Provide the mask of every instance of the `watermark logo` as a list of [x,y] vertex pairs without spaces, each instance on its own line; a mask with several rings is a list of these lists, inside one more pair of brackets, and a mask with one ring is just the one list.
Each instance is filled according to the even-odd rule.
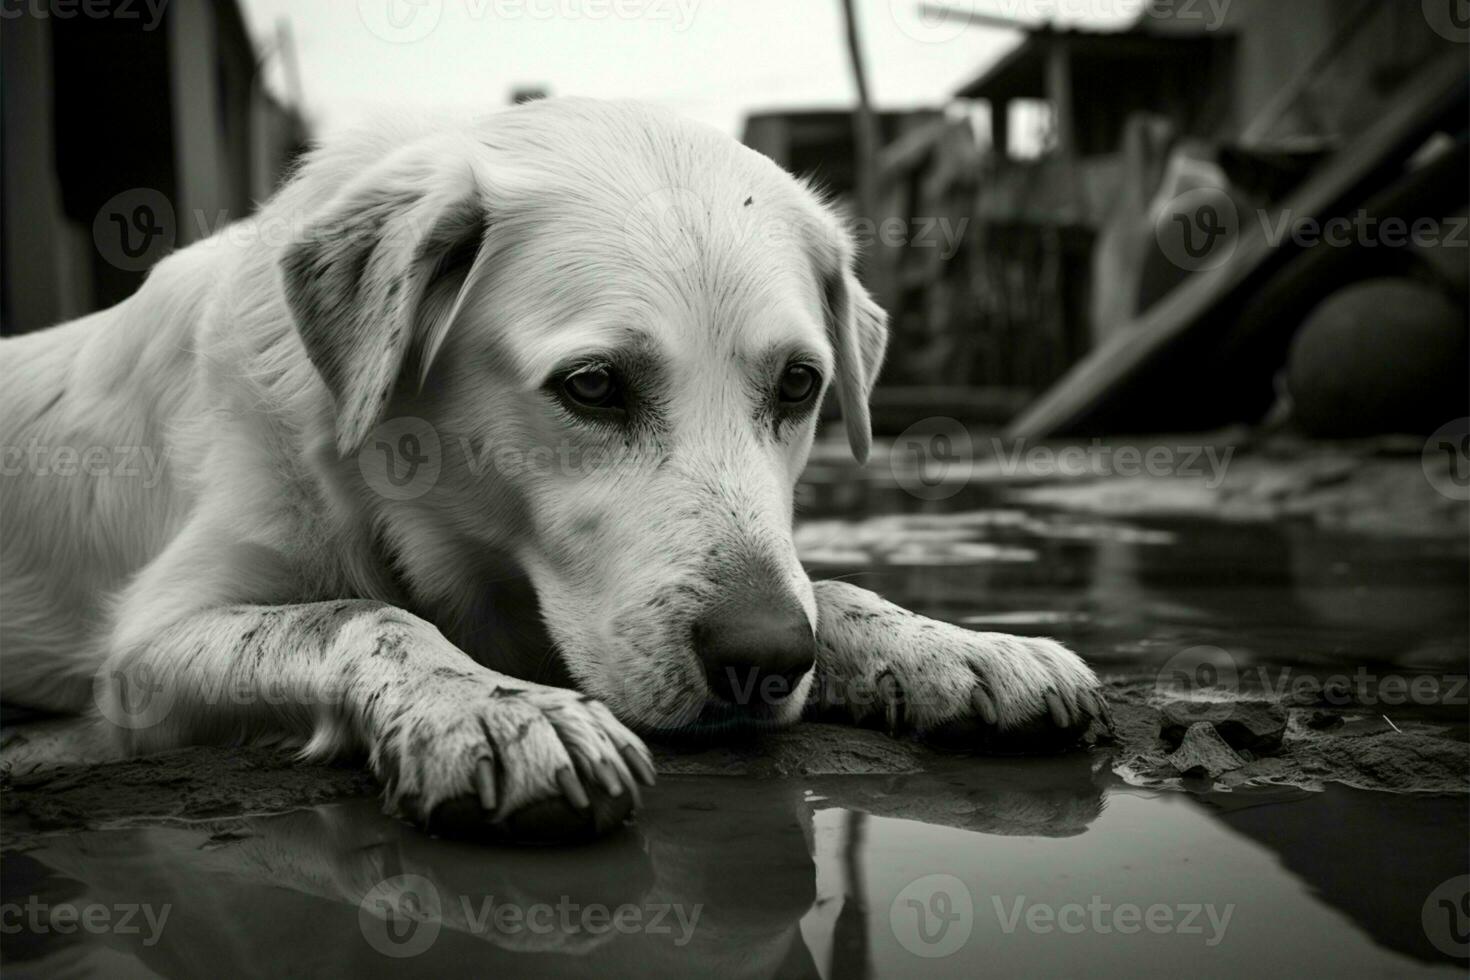
[[442,906],[438,890],[432,882],[420,875],[404,874],[385,879],[369,890],[360,903],[358,919],[360,931],[370,946],[377,951],[392,958],[405,958],[418,955],[428,950],[435,942],[442,927]]
[[368,31],[381,40],[394,44],[408,44],[424,39],[438,27],[443,14],[443,0],[358,0],[359,17]]
[[1227,649],[1200,644],[1180,651],[1162,665],[1155,676],[1155,694],[1178,704],[1177,710],[1187,711],[1190,701],[1198,702],[1199,713],[1217,721],[1219,712],[1235,703],[1230,696],[1249,693],[1282,704],[1317,704],[1333,707],[1463,706],[1470,703],[1470,680],[1463,674],[1381,674],[1361,665],[1350,673],[1303,673],[1287,667],[1269,668],[1262,665],[1239,666]]
[[968,429],[958,420],[947,417],[929,417],[921,420],[908,427],[895,441],[889,459],[891,472],[896,483],[913,496],[926,500],[942,500],[957,494],[969,481],[973,470],[974,448]]
[[914,955],[928,959],[947,957],[959,950],[970,938],[974,924],[974,906],[972,894],[963,881],[954,875],[941,873],[928,875],[911,882],[900,891],[891,904],[889,913],[890,927],[900,945]]
[[[995,471],[1009,479],[1043,480],[1089,478],[1169,477],[1199,479],[1206,489],[1215,489],[1224,483],[1235,447],[1197,444],[1111,445],[1096,437],[1086,444],[1029,444],[1025,439],[1008,441],[993,435],[983,447],[986,472]],[[896,439],[889,455],[890,470],[897,484],[916,497],[928,500],[944,499],[960,491],[974,475],[977,448],[964,424],[950,417],[928,417],[913,424]]]
[[1213,270],[1225,264],[1233,255],[1239,240],[1240,220],[1238,210],[1225,189],[1214,187],[1200,187],[1176,196],[1160,211],[1155,220],[1155,237],[1165,257],[1179,268],[1193,272]]
[[969,227],[969,218],[964,216],[955,221],[948,216],[915,216],[909,217],[890,216],[880,220],[856,215],[846,222],[846,227],[860,253],[869,253],[877,246],[890,249],[907,248],[936,250],[941,261],[949,261],[960,251]]
[[1411,221],[1397,215],[1379,216],[1363,208],[1323,220],[1314,215],[1300,214],[1287,209],[1275,212],[1265,209],[1256,209],[1255,219],[1268,245],[1275,249],[1289,241],[1298,248],[1306,249],[1324,245],[1334,248],[1358,247],[1395,249],[1411,246],[1419,248],[1465,248],[1470,245],[1470,218],[1455,216],[1442,219],[1424,216]]
[[174,686],[169,684],[163,673],[148,662],[121,652],[108,658],[93,678],[94,701],[102,717],[120,730],[138,731],[160,725],[171,712],[176,694]]
[[1433,890],[1424,902],[1421,912],[1421,922],[1426,936],[1436,949],[1449,956],[1464,959],[1470,958],[1470,875],[1460,875],[1445,881]]
[[1028,446],[1024,440],[1018,440],[1008,446],[999,437],[991,437],[990,454],[1006,477],[1024,476],[1031,479],[1133,477],[1185,477],[1201,479],[1206,489],[1216,489],[1223,483],[1234,452],[1234,446],[1220,447],[1200,444],[1110,445],[1095,437],[1089,444],[1043,445]]
[[932,44],[949,42],[970,29],[971,15],[984,12],[977,0],[948,0],[943,6],[910,0],[888,0],[889,14],[900,32],[916,41]]
[[1422,0],[1422,8],[1425,19],[1433,31],[1445,39],[1458,43],[1470,43],[1470,0]]
[[1422,450],[1421,461],[1426,478],[1434,489],[1451,500],[1470,501],[1470,417],[1463,417],[1444,424],[1429,437]]
[[405,501],[421,497],[436,485],[442,469],[442,449],[438,434],[433,426],[421,418],[406,416],[390,419],[376,426],[369,435],[357,457],[359,469],[367,485],[380,495],[390,500]]
[[1233,693],[1239,689],[1239,673],[1234,657],[1227,651],[1216,646],[1200,645],[1183,650],[1171,657],[1160,668],[1155,679],[1155,689],[1158,694],[1176,697],[1187,697],[1215,693]]
[[1326,218],[1285,209],[1258,208],[1242,216],[1224,189],[1201,187],[1176,196],[1163,207],[1155,218],[1155,234],[1163,254],[1171,263],[1187,271],[1204,271],[1224,265],[1235,253],[1247,220],[1268,248],[1279,248],[1288,245],[1301,249],[1328,248],[1398,249],[1412,246],[1419,248],[1470,248],[1470,218],[1455,215],[1443,219],[1424,216],[1411,220],[1395,215],[1380,216],[1364,208]]
[[[172,675],[144,656],[123,651],[110,655],[93,677],[94,700],[101,715],[120,730],[137,731],[160,725],[169,717],[178,695],[178,686],[170,682]],[[197,676],[191,684],[190,704],[196,708],[226,706],[237,708],[262,705],[318,710],[340,706],[348,696],[349,687],[339,684],[301,686],[286,675],[253,675],[229,673]],[[261,615],[246,613],[240,622],[248,624],[240,649],[247,654],[263,649],[257,636]],[[308,624],[309,613],[292,619],[293,624]]]
[[110,198],[99,210],[94,219],[92,231],[95,246],[104,260],[118,269],[131,272],[145,271],[174,247],[177,240],[176,218],[172,204],[162,192],[153,188],[140,187],[123,191]]

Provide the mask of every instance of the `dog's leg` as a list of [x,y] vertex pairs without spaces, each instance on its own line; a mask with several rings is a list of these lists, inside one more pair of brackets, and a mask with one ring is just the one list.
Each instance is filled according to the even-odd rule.
[[134,751],[150,751],[194,743],[229,741],[273,733],[306,741],[306,755],[319,758],[364,749],[393,809],[423,822],[445,800],[476,796],[498,820],[532,802],[563,796],[575,806],[585,807],[585,786],[594,781],[611,795],[636,794],[634,772],[648,784],[654,771],[646,747],[601,704],[574,691],[518,681],[480,666],[449,642],[428,622],[388,605],[363,599],[276,606],[232,606],[195,614],[114,652],[98,675],[98,708]]
[[908,731],[944,738],[957,737],[1024,748],[1028,738],[1044,744],[1081,732],[1093,717],[1106,722],[1108,709],[1094,673],[1074,654],[1053,640],[973,631],[920,616],[845,582],[821,581],[812,583],[817,604],[818,673],[808,705],[810,715],[883,725],[893,732]]

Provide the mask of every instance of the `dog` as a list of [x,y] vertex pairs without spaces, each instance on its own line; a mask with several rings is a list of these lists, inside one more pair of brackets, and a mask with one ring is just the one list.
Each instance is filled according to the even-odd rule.
[[6,701],[45,710],[94,713],[132,753],[207,742],[283,739],[314,759],[360,752],[384,786],[387,809],[430,826],[441,807],[470,800],[493,826],[553,799],[584,812],[593,796],[631,806],[655,773],[643,736],[783,726],[810,712],[924,734],[960,730],[1034,738],[1076,732],[1107,712],[1094,672],[1055,641],[977,632],[922,618],[846,582],[810,582],[792,546],[793,497],[828,389],[835,390],[848,440],[860,462],[871,449],[867,399],[886,347],[886,317],[854,277],[854,247],[836,211],[812,188],[727,136],[649,106],[574,99],[536,101],[469,123],[400,122],[325,141],[257,214],[163,259],[133,297],[110,309],[2,343],[0,373],[5,481],[0,507],[0,636]]

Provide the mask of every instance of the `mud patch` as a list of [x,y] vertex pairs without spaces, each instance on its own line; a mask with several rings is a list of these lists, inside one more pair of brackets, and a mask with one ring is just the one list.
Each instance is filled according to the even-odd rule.
[[[1277,702],[1264,709],[1258,696],[1205,695],[1183,702],[1155,689],[1151,680],[1115,680],[1108,691],[1118,726],[1113,736],[1095,728],[1085,736],[1090,768],[1135,786],[1203,793],[1275,786],[1319,790],[1332,783],[1369,790],[1398,793],[1470,793],[1470,746],[1442,726],[1406,721],[1397,727],[1380,723],[1352,709]],[[359,766],[302,763],[287,748],[203,747],[126,760],[87,757],[97,746],[80,723],[51,723],[34,734],[12,728],[6,732],[0,759],[0,847],[13,848],[50,834],[129,825],[203,821],[280,812],[339,800],[377,796],[376,781]],[[844,726],[809,723],[735,744],[654,747],[660,774],[682,776],[740,776],[760,779],[953,772],[964,759],[932,750],[915,741]],[[1260,739],[1263,722],[1285,716],[1280,738]],[[1180,718],[1193,722],[1181,731]]]
[[[1280,785],[1318,791],[1331,782],[1366,790],[1400,793],[1470,793],[1470,745],[1453,737],[1449,727],[1407,720],[1395,725],[1354,707],[1332,708],[1286,702],[1262,702],[1258,693],[1243,697],[1226,692],[1206,692],[1185,700],[1156,690],[1151,680],[1117,683],[1109,694],[1120,729],[1113,769],[1129,785],[1205,792]],[[1285,728],[1262,738],[1262,728],[1281,717]]]
[[299,763],[289,749],[256,747],[198,747],[140,758],[90,763],[65,762],[53,765],[33,760],[29,764],[13,765],[7,759],[0,773],[0,810],[5,826],[0,842],[7,846],[34,835],[62,831],[178,821],[197,821],[273,812],[377,793],[373,776],[360,768]]

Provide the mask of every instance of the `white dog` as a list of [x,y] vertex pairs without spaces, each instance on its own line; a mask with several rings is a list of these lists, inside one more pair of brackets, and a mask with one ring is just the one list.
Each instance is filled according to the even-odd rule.
[[161,261],[137,294],[114,308],[0,345],[5,478],[0,549],[0,631],[6,701],[61,711],[95,709],[135,752],[217,740],[296,739],[310,757],[365,751],[393,809],[431,825],[440,803],[475,800],[493,824],[544,800],[632,799],[654,770],[637,732],[704,731],[795,722],[806,708],[917,732],[1071,733],[1107,711],[1091,670],[1055,642],[974,632],[920,618],[850,584],[808,581],[792,547],[792,498],[829,380],[835,386],[855,454],[869,451],[866,398],[885,349],[885,318],[852,276],[852,248],[836,217],[800,182],[728,137],[644,106],[552,99],[495,114],[472,126],[377,129],[322,146],[257,216]]

